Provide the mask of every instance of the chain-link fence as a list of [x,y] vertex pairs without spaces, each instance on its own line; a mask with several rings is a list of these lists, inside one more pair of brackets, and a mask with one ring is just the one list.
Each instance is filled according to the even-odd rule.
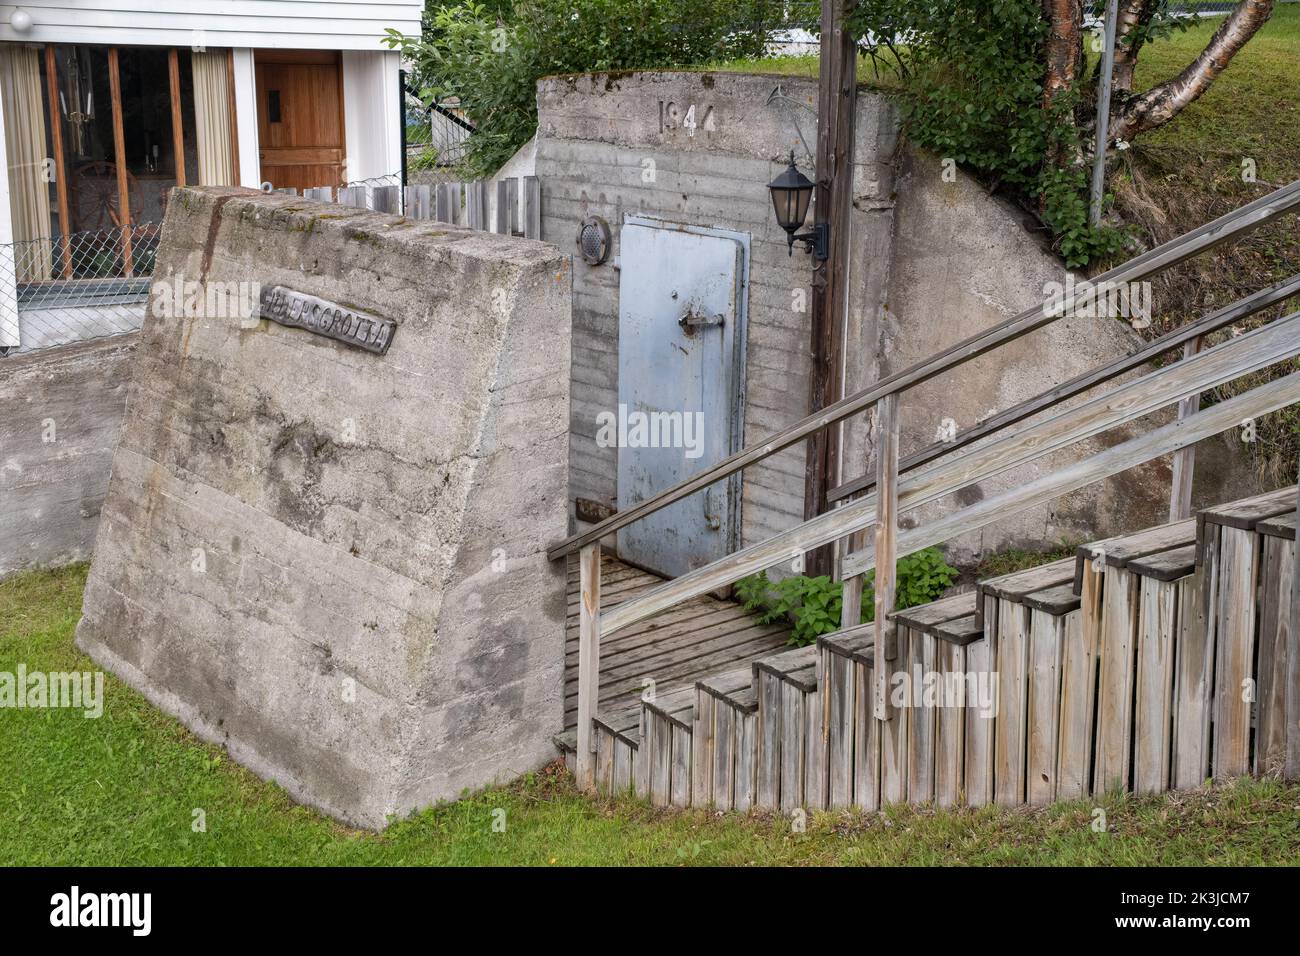
[[157,251],[160,227],[155,223],[142,223],[123,229],[108,229],[0,245],[0,354],[16,354],[133,331],[141,327]]
[[460,109],[457,100],[425,102],[408,86],[404,88],[403,108],[405,167],[408,184],[438,184],[463,178],[462,169],[466,157],[467,141],[474,127]]

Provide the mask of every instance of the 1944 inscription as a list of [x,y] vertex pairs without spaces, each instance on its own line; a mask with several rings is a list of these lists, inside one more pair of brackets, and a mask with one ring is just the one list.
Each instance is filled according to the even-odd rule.
[[300,328],[381,355],[386,353],[391,343],[396,326],[395,322],[279,286],[275,286],[261,291],[260,302],[260,316],[288,327]]

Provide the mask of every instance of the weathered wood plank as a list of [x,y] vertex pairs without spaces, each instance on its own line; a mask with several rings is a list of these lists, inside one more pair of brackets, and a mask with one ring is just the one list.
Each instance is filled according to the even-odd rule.
[[[1216,404],[1187,419],[1162,426],[1051,471],[1016,488],[990,496],[969,507],[948,513],[898,534],[897,554],[904,555],[986,526],[1112,476],[1223,431],[1246,418],[1258,417],[1300,401],[1300,371]],[[768,539],[761,548],[776,546],[779,536],[782,552],[789,554],[792,541],[816,539],[827,531],[815,518],[791,532]],[[865,551],[847,555],[842,562],[843,574],[861,573],[874,567],[874,555]],[[854,503],[828,514],[842,534],[855,529]],[[748,555],[738,552],[727,559],[729,569],[745,561]],[[712,567],[692,574],[712,574],[716,566]],[[652,594],[640,600],[650,602]]]
[[[1145,344],[1141,349],[1085,372],[1052,389],[1019,403],[983,420],[952,438],[937,442],[909,455],[900,462],[900,472],[909,472],[937,458],[944,457],[982,438],[995,433],[1135,369],[1143,368],[1153,360],[1195,338],[1204,336],[1290,298],[1300,291],[1300,274],[1273,284]],[[832,489],[827,498],[832,502],[853,498],[870,491],[874,485],[874,475],[868,474]]]
[[685,807],[690,805],[692,785],[691,778],[692,757],[691,750],[691,731],[675,723],[671,727],[671,748],[672,746],[670,797],[671,804],[676,807]]
[[[875,554],[879,556],[880,566],[877,570],[873,588],[875,631],[875,675],[877,686],[873,700],[876,719],[889,720],[892,715],[887,683],[891,675],[889,664],[898,654],[897,625],[889,618],[896,602],[896,553],[898,501],[898,443],[899,439],[898,394],[891,394],[882,398],[877,406],[876,452],[877,460],[877,517],[875,539]],[[882,800],[901,800],[901,796],[882,796]],[[891,776],[888,780],[891,786],[899,782]],[[890,773],[899,768],[890,766]],[[882,732],[882,737],[891,736],[886,732]]]
[[1101,630],[1103,574],[1088,563],[1084,572],[1080,609],[1066,616],[1062,657],[1061,710],[1059,738],[1056,797],[1060,800],[1077,800],[1091,792],[1092,754],[1096,700],[1095,693]]
[[754,804],[755,782],[755,759],[757,747],[757,738],[758,716],[756,712],[738,712],[736,731],[734,788],[733,795],[733,806],[738,811],[747,812]]
[[825,809],[827,794],[826,739],[824,722],[823,693],[820,689],[816,692],[803,695],[805,711],[804,780],[804,806],[808,811]]
[[584,548],[580,554],[581,580],[580,644],[578,674],[577,749],[575,759],[579,786],[589,790],[594,784],[593,749],[593,722],[599,703],[600,661],[600,591],[601,547],[598,542]]
[[783,812],[788,813],[804,805],[805,746],[806,742],[806,708],[803,691],[788,681],[781,681],[776,691],[779,695],[781,710],[781,722],[780,805]]
[[963,689],[960,700],[945,700],[936,715],[935,758],[935,801],[938,806],[946,808],[956,807],[961,802],[964,786],[965,727],[967,707],[966,695],[971,689],[966,673],[966,646],[940,640],[937,644],[938,668],[943,686]]
[[1137,794],[1149,794],[1168,790],[1171,770],[1174,665],[1177,631],[1178,585],[1148,577],[1138,577],[1140,605],[1138,618],[1133,785]]
[[705,768],[711,779],[712,804],[719,809],[732,809],[735,800],[736,724],[736,710],[718,700],[712,710],[713,726],[712,734],[713,744],[711,765]]
[[[1191,505],[1195,460],[1195,446],[1188,446],[1176,452],[1173,457],[1169,518],[1170,523],[1191,518]],[[1200,407],[1200,392],[1181,399],[1178,410],[1178,418],[1182,419],[1196,413]],[[1198,335],[1184,343],[1182,356],[1184,360],[1190,359],[1200,351],[1203,344],[1203,337]]]
[[996,640],[998,611],[995,598],[989,597],[984,601],[992,605],[985,610],[985,639],[966,645],[967,667],[979,689],[987,696],[990,707],[967,705],[965,735],[966,745],[964,765],[966,803],[971,806],[981,806],[993,801],[993,751],[994,731],[1000,703],[997,699],[997,672]]
[[1207,552],[1208,560],[1194,575],[1178,582],[1177,642],[1175,657],[1174,713],[1171,779],[1175,789],[1191,789],[1204,783],[1209,775],[1210,737],[1214,658],[1214,629],[1208,609],[1217,603],[1218,536],[1216,532]]
[[1250,728],[1251,706],[1254,696],[1252,664],[1256,624],[1256,589],[1260,542],[1254,531],[1223,525],[1220,534],[1218,601],[1215,615],[1216,657],[1212,755],[1214,777],[1221,778],[1250,774]]
[[1257,669],[1257,693],[1254,771],[1256,775],[1281,775],[1284,769],[1286,746],[1286,722],[1287,636],[1289,629],[1294,573],[1295,541],[1266,534],[1263,538],[1263,559],[1260,590],[1261,600]]
[[874,717],[874,708],[871,697],[876,688],[868,659],[852,659],[854,690],[854,725],[853,804],[865,810],[877,810],[880,806],[880,742],[879,729],[882,723]]
[[718,745],[715,735],[717,726],[716,713],[718,702],[714,696],[706,691],[699,689],[697,684],[695,695],[696,700],[691,738],[693,761],[691,805],[702,807],[715,803],[714,784],[714,760]]
[[1127,568],[1132,562],[1145,560],[1173,549],[1185,547],[1196,542],[1197,528],[1196,519],[1188,519],[1175,524],[1163,525],[1082,545],[1076,550],[1075,567],[1076,590],[1081,586],[1083,565],[1089,561],[1100,562],[1110,567]]
[[778,809],[781,804],[782,718],[781,681],[775,676],[766,672],[756,672],[755,676],[758,692],[758,751],[756,763],[756,778],[755,805],[763,809]]
[[627,743],[616,738],[614,744],[614,760],[612,784],[614,794],[622,796],[632,791],[633,781],[633,763],[636,751]]
[[1026,799],[1029,804],[1041,806],[1049,804],[1055,800],[1059,759],[1058,749],[1060,728],[1062,661],[1065,627],[1065,618],[1040,610],[1030,609],[1028,703],[1027,707],[1028,735],[1026,762]]
[[[880,796],[881,805],[907,801],[907,748],[909,708],[894,706],[895,701],[891,701],[889,708],[890,719],[879,720],[879,704],[876,710],[881,745],[880,775],[881,779]],[[898,648],[897,659],[882,665],[877,655],[876,667],[887,670],[888,679],[884,681],[877,680],[875,694],[891,694],[900,674],[904,676],[911,631],[907,627],[895,626]]]
[[937,713],[941,706],[932,698],[927,700],[926,684],[938,671],[938,640],[932,636],[909,630],[907,663],[908,667],[909,705],[907,770],[908,776],[907,791],[909,803],[918,804],[932,802],[935,794],[936,731]]
[[997,635],[998,711],[994,729],[994,801],[1003,806],[1019,806],[1025,802],[1026,785],[1025,781],[1028,699],[1029,610],[1007,599],[998,599]]
[[828,791],[827,805],[832,809],[852,806],[853,801],[854,723],[856,708],[853,660],[849,657],[823,649],[825,683],[823,687],[823,699],[825,703]]
[[1131,758],[1137,615],[1136,577],[1125,569],[1107,568],[1105,575],[1100,651],[1100,672],[1097,708],[1097,737],[1093,791],[1098,794],[1113,790],[1128,790],[1131,769]]
[[[1006,518],[1205,438],[1218,433],[1248,417],[1255,417],[1300,400],[1300,372],[1214,405],[1185,420],[1162,426],[1048,473],[1024,485],[991,496],[975,504],[899,533],[896,543],[897,555],[907,554]],[[607,634],[634,624],[684,600],[723,587],[740,578],[776,564],[795,551],[806,552],[875,523],[875,501],[869,497],[834,510],[657,587],[639,599],[624,603],[606,614],[602,626]],[[865,549],[843,557],[843,576],[863,573],[875,566],[874,549]],[[568,544],[558,545],[547,553],[557,558],[567,552]],[[616,516],[615,520],[639,511],[640,505]],[[914,507],[920,501],[908,498],[907,507]],[[1018,433],[1013,439],[1022,443],[1025,437]],[[698,478],[680,485],[693,487]]]

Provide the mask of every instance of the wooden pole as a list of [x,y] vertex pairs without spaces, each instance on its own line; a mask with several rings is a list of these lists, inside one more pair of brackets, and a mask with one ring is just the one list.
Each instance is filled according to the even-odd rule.
[[46,44],[44,50],[46,66],[48,103],[49,109],[52,147],[54,155],[56,185],[64,279],[73,278],[73,268],[69,238],[71,228],[66,173],[66,165],[63,144],[55,50],[53,44]]
[[132,231],[126,163],[120,78],[120,65],[117,47],[110,47],[108,53],[109,75],[114,140],[115,160],[118,186],[123,273],[124,277],[130,278],[133,274],[132,263]]
[[597,713],[599,694],[601,547],[599,542],[583,547],[580,553],[580,632],[578,676],[577,741],[576,769],[577,783],[583,789],[593,789],[595,784],[594,761],[595,743],[593,721]]
[[1109,138],[1109,117],[1118,12],[1118,0],[1108,0],[1105,15],[1102,57],[1097,105],[1094,154],[1091,181],[1089,219],[1094,229],[1100,224],[1104,185],[1106,148]]
[[889,616],[894,607],[896,591],[896,570],[898,487],[898,393],[891,393],[881,399],[877,406],[877,517],[875,542],[874,622],[875,628],[874,662],[875,700],[874,708],[876,719],[890,719],[889,688],[889,662],[897,657],[897,644],[894,625]]
[[[1191,505],[1195,459],[1195,447],[1190,445],[1175,452],[1173,460],[1169,519],[1171,523],[1185,520],[1191,516]],[[1179,404],[1178,419],[1184,419],[1196,413],[1200,407],[1200,393],[1184,398]],[[1199,336],[1184,343],[1183,360],[1190,359],[1198,353],[1202,345],[1202,340]]]
[[[839,401],[843,391],[842,361],[847,294],[856,102],[856,42],[843,22],[858,0],[822,0],[817,153],[814,201],[814,230],[825,227],[830,231],[826,260],[815,260],[812,284],[811,335],[812,364],[810,410],[814,413]],[[821,430],[810,438],[807,449],[804,518],[809,519],[826,511],[828,490],[839,481],[839,426]],[[807,555],[806,573],[811,576],[830,573],[833,551],[825,546]]]
[[174,157],[176,177],[176,186],[186,186],[186,176],[179,64],[178,52],[174,47],[168,50],[168,61]]

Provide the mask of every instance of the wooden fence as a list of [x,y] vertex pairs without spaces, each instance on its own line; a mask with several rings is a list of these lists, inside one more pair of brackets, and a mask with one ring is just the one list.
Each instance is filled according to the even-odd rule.
[[[326,186],[303,189],[302,197],[401,215],[414,219],[432,220],[500,234],[539,239],[541,218],[539,181],[536,175],[490,181],[485,180],[436,184],[334,187]],[[275,192],[296,195],[297,189],[287,188]]]

